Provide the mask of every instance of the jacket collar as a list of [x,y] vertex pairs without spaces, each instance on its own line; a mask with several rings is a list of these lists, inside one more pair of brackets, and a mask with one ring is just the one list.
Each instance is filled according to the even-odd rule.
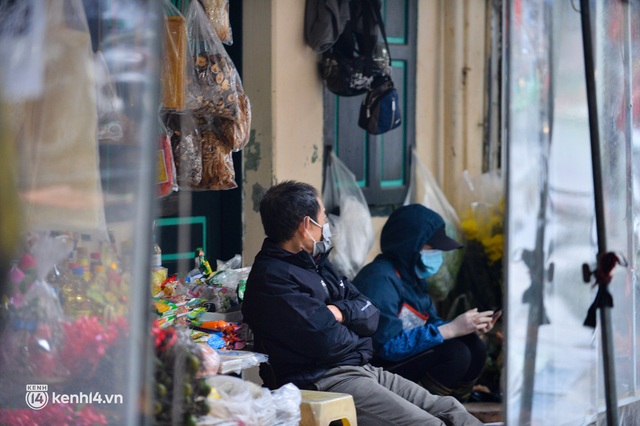
[[279,259],[288,263],[307,269],[320,269],[325,263],[330,251],[319,256],[315,259],[307,251],[302,249],[296,253],[290,252],[282,248],[270,239],[267,237],[264,241],[262,246],[261,253],[267,256]]

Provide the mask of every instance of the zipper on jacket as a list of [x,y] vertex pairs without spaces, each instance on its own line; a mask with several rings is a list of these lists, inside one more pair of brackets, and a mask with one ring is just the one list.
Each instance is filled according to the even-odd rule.
[[322,277],[320,281],[322,286],[325,291],[328,298],[331,299],[331,297],[327,286],[323,278],[322,280]]

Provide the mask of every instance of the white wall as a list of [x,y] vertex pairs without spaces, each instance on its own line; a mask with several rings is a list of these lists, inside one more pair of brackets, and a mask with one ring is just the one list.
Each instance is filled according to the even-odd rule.
[[243,152],[243,215],[243,256],[245,264],[251,264],[261,245],[264,235],[258,211],[261,196],[272,184],[289,179],[300,180],[311,184],[320,190],[322,182],[322,84],[317,74],[316,55],[304,42],[303,35],[304,2],[299,0],[252,0],[244,4],[243,84],[252,102],[254,136]]

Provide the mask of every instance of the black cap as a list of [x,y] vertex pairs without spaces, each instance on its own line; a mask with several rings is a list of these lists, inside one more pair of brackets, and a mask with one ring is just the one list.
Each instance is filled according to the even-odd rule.
[[445,251],[451,251],[449,250],[459,249],[463,247],[460,243],[454,240],[447,236],[445,230],[445,226],[443,225],[437,229],[432,237],[426,244],[430,246],[434,249]]

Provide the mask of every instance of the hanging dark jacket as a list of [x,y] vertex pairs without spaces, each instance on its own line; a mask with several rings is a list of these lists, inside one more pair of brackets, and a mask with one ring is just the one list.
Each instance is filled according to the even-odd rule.
[[[287,252],[267,238],[255,259],[248,279],[242,307],[243,318],[253,332],[256,344],[266,352],[275,375],[278,386],[291,382],[300,387],[304,387],[321,377],[328,368],[344,365],[364,365],[371,359],[373,350],[370,335],[374,333],[378,323],[379,313],[376,307],[367,299],[345,278],[339,277],[325,254],[314,260],[310,254],[303,250],[297,253]],[[343,323],[339,323],[328,308],[330,304],[337,306],[343,314]]]
[[[420,255],[420,251],[443,223],[430,221],[431,216],[426,213],[422,205],[410,205],[391,215],[384,226],[380,242],[382,253],[362,269],[354,279],[354,285],[380,309],[380,319],[378,328],[373,337],[375,349],[379,357],[388,361],[398,362],[425,351],[445,341],[437,328],[445,322],[438,316],[434,302],[428,292],[427,281],[416,276],[415,267]],[[410,326],[400,318],[401,312],[405,313],[409,310],[427,321],[423,326]]]
[[350,13],[349,0],[306,0],[305,6],[304,33],[305,39],[308,45],[317,53],[321,53],[331,48],[345,28],[346,23],[350,20]]

